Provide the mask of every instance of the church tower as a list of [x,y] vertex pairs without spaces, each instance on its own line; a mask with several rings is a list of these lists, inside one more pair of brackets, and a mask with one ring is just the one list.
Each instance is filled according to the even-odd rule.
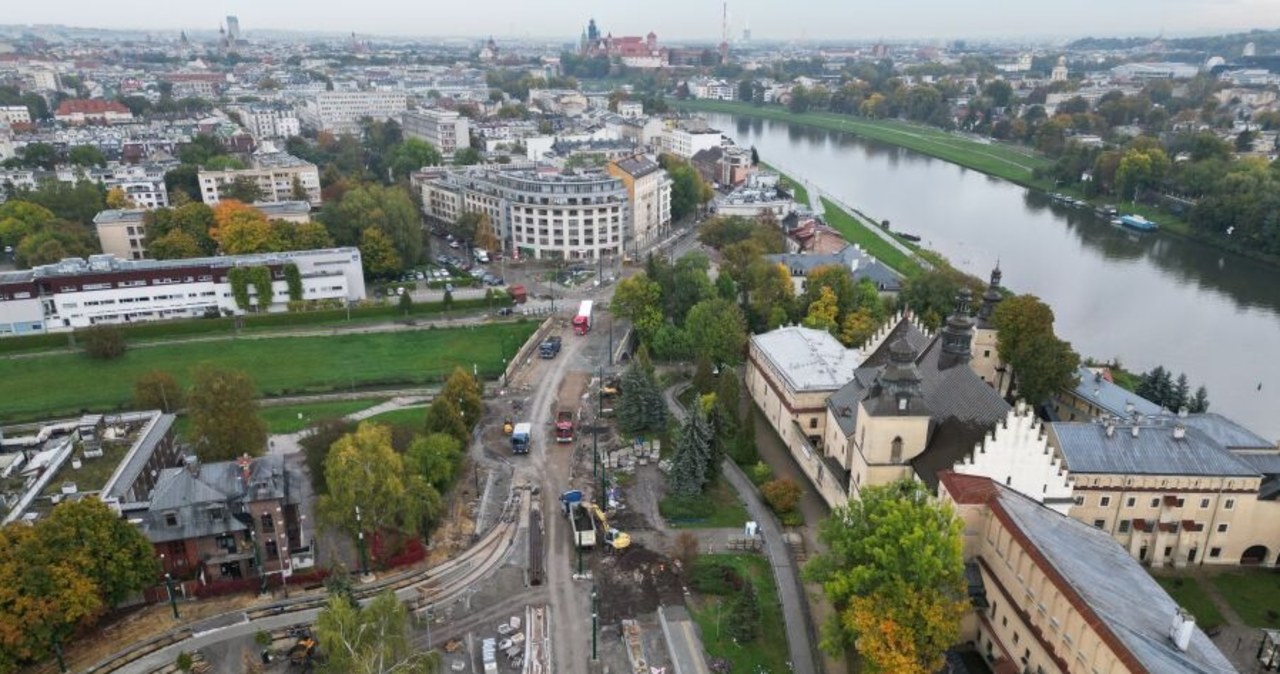
[[866,462],[866,468],[856,470],[860,476],[864,473],[871,484],[880,484],[910,475],[910,461],[924,451],[928,443],[931,412],[927,405],[922,388],[923,377],[917,362],[919,354],[905,339],[900,338],[889,345],[890,360],[882,367],[876,378],[874,392],[860,403],[856,432],[862,456]]
[[999,360],[997,345],[997,332],[994,322],[994,313],[1003,296],[1000,291],[1002,273],[998,265],[992,271],[989,284],[982,296],[982,304],[979,310],[971,348],[970,368],[985,382],[1000,392],[1006,378],[1003,364]]
[[939,357],[938,367],[941,371],[957,365],[966,365],[970,362],[975,318],[969,313],[973,293],[967,288],[962,288],[957,294],[953,312],[947,319],[941,331],[942,351]]

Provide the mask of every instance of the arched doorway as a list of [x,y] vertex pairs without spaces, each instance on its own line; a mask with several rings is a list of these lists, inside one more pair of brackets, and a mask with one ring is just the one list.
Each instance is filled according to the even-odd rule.
[[1240,565],[1256,565],[1263,564],[1268,557],[1268,551],[1266,547],[1261,545],[1255,545],[1246,549],[1242,555]]

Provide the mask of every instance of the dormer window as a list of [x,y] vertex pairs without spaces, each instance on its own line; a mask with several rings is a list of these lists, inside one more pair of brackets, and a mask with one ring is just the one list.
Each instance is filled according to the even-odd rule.
[[907,411],[908,405],[908,399],[904,397],[898,399],[898,410],[903,412]]
[[165,525],[168,527],[177,527],[179,524],[178,516],[176,512],[168,512],[164,514]]

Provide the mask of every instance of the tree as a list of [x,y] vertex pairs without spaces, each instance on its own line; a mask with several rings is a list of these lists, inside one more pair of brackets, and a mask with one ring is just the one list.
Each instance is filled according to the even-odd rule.
[[128,348],[122,331],[117,326],[106,324],[97,324],[83,330],[84,348],[87,355],[91,358],[99,360],[112,360],[123,356]]
[[214,227],[210,234],[224,254],[234,255],[267,252],[272,236],[270,223],[262,212],[246,203],[231,199],[224,199],[213,209]]
[[739,644],[747,643],[755,640],[759,634],[761,611],[758,597],[751,578],[744,578],[742,591],[736,594],[730,609],[730,618],[727,626],[728,634]]
[[381,229],[375,227],[364,230],[361,236],[359,247],[366,274],[372,277],[391,277],[403,268],[403,264],[390,237]]
[[132,201],[127,194],[122,188],[116,187],[107,191],[105,199],[105,205],[111,209],[123,209],[132,207]]
[[254,178],[242,175],[237,177],[229,184],[225,184],[219,189],[221,198],[232,199],[248,204],[254,203],[262,199],[264,195]]
[[88,145],[80,145],[71,148],[68,153],[68,162],[73,165],[83,167],[88,167],[105,166],[107,162],[106,158],[98,148]]
[[828,286],[821,286],[820,291],[820,297],[811,303],[803,322],[805,327],[834,333],[838,326],[837,319],[839,312],[836,295]]
[[704,354],[717,363],[732,365],[736,365],[742,362],[745,351],[747,337],[746,322],[739,307],[732,302],[719,298],[714,298],[701,301],[691,309],[685,322],[685,328],[691,348],[695,353]]
[[141,409],[159,409],[166,413],[170,413],[182,408],[184,401],[184,393],[180,386],[171,374],[164,370],[152,370],[143,374],[134,383],[134,404]]
[[1190,412],[1195,413],[1204,413],[1208,411],[1209,407],[1209,402],[1207,390],[1205,386],[1201,385],[1196,390],[1193,398],[1188,406]]
[[771,330],[787,323],[794,298],[794,291],[789,272],[785,266],[779,263],[771,263],[758,258],[749,265],[747,272],[750,280],[748,285],[751,325],[758,330]]
[[705,353],[697,355],[695,369],[693,377],[691,381],[691,389],[700,395],[711,393],[715,388],[715,379],[713,373],[713,365],[709,357]]
[[399,185],[386,186],[371,184],[361,184],[345,191],[339,199],[329,201],[322,210],[320,218],[338,245],[356,245],[361,242],[364,233],[374,228],[381,230],[393,244],[401,264],[414,265],[420,260],[423,248],[423,234],[421,217],[406,188]]
[[[836,654],[857,643],[862,656],[876,671],[930,674],[942,668],[942,653],[958,639],[961,619],[967,610],[962,543],[963,526],[948,505],[936,503],[923,484],[908,479],[887,485],[863,487],[860,499],[836,508],[821,525],[820,536],[829,549],[816,557],[804,571],[808,580],[820,582],[838,612],[824,631],[823,649]],[[891,638],[873,648],[862,648],[863,639],[877,640],[877,625],[892,626]]]
[[780,515],[784,515],[795,511],[802,494],[801,488],[797,485],[795,481],[785,477],[769,481],[760,487],[761,494],[774,512]]
[[355,430],[356,424],[340,417],[321,419],[313,425],[299,441],[306,463],[309,477],[316,493],[321,494],[327,493],[327,484],[325,480],[324,464],[330,449],[339,439]]
[[1165,408],[1173,411],[1177,411],[1189,405],[1191,392],[1189,382],[1185,373],[1180,373],[1172,389],[1169,400],[1166,401]]
[[437,395],[427,409],[424,425],[425,432],[429,434],[444,434],[456,439],[461,443],[466,444],[470,438],[470,431],[456,402],[453,398]]
[[1053,332],[1054,315],[1050,307],[1034,295],[1021,295],[1003,300],[996,308],[992,320],[997,328],[997,350],[1001,359],[1013,369],[1021,397],[1033,404],[1039,404],[1074,384],[1079,358],[1071,349],[1069,344],[1057,338]]
[[666,426],[666,404],[651,371],[637,359],[625,371],[620,382],[621,396],[616,409],[619,428],[624,434],[633,435],[649,431],[661,431]]
[[639,336],[642,343],[650,343],[664,321],[662,309],[662,287],[647,274],[643,272],[623,279],[617,285],[609,309],[615,316],[629,320]]
[[184,230],[174,230],[148,243],[147,256],[153,259],[162,260],[182,259],[202,256],[206,254],[194,237]]
[[464,444],[455,437],[444,433],[430,433],[416,438],[406,452],[405,458],[406,466],[415,474],[420,476],[442,494],[453,482],[464,453]]
[[455,403],[467,428],[468,432],[476,426],[480,419],[483,412],[483,390],[481,382],[474,375],[457,366],[445,382],[438,395]]
[[428,142],[415,138],[408,138],[392,152],[389,163],[393,175],[398,179],[407,179],[411,173],[428,166],[439,166],[442,162],[442,156],[438,149]]
[[406,317],[412,311],[413,301],[411,294],[409,292],[405,292],[399,295],[398,307]]
[[37,142],[28,144],[22,148],[20,156],[20,164],[25,167],[40,168],[51,170],[55,167],[58,157],[57,149],[52,145]]
[[319,668],[322,674],[438,674],[441,670],[439,654],[434,651],[418,651],[408,637],[409,618],[407,608],[390,589],[378,595],[363,608],[336,596],[332,596],[316,620],[316,638],[324,646],[326,657]]
[[442,508],[440,494],[423,478],[406,470],[403,458],[392,446],[390,427],[367,421],[361,423],[354,432],[342,437],[330,448],[324,469],[328,493],[319,498],[318,513],[329,525],[355,538],[362,532],[398,531],[410,535],[420,533],[423,519],[434,517]]
[[713,433],[700,405],[693,405],[676,438],[675,449],[667,476],[667,482],[672,494],[679,497],[690,498],[700,495],[710,481],[711,471]]
[[72,563],[93,585],[106,606],[113,608],[154,583],[160,572],[151,544],[141,530],[128,522],[97,498],[87,498],[59,504],[41,524],[38,532],[41,542]]
[[671,215],[674,220],[679,220],[693,214],[699,205],[708,201],[714,196],[711,187],[705,183],[698,172],[687,162],[674,155],[662,154],[658,159],[672,181],[671,196]]
[[477,149],[467,146],[457,150],[454,155],[454,165],[473,165],[478,164],[482,161],[482,157]]
[[187,396],[187,410],[191,423],[190,437],[204,461],[209,462],[231,460],[243,454],[257,456],[262,454],[266,441],[267,430],[256,403],[258,395],[257,387],[246,372],[204,363],[195,369]]
[[867,342],[879,327],[879,322],[868,309],[860,309],[847,315],[840,327],[839,340],[847,347],[857,347]]
[[299,177],[295,175],[292,181],[290,198],[295,201],[310,201],[310,195]]
[[[185,233],[185,237],[173,236],[167,244],[178,250],[187,250],[193,244],[199,252],[181,257],[215,254],[218,244],[209,234],[218,227],[214,210],[203,203],[193,202],[174,208],[161,208],[150,211],[143,216],[148,242],[147,246],[149,256],[158,257],[155,250],[159,240],[168,238],[176,232]],[[180,256],[170,256],[162,259],[173,259]]]

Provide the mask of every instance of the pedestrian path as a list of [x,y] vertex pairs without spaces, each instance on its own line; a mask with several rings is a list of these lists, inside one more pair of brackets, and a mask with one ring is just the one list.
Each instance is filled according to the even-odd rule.
[[773,165],[793,179],[799,181],[805,188],[808,194],[812,211],[820,217],[825,217],[825,208],[822,203],[822,197],[838,206],[851,216],[863,220],[868,230],[909,257],[915,257],[916,253],[900,241],[873,222],[867,222],[868,218],[859,211],[831,194],[824,194],[820,187],[805,178],[799,174],[793,173],[775,163]]
[[[389,412],[407,408],[418,407],[430,399],[426,396],[399,396],[387,401],[347,415],[342,418],[349,421],[360,421]],[[308,435],[309,429],[304,429],[294,433],[272,435],[269,439],[269,453],[274,454],[293,454],[301,451],[300,441]]]

